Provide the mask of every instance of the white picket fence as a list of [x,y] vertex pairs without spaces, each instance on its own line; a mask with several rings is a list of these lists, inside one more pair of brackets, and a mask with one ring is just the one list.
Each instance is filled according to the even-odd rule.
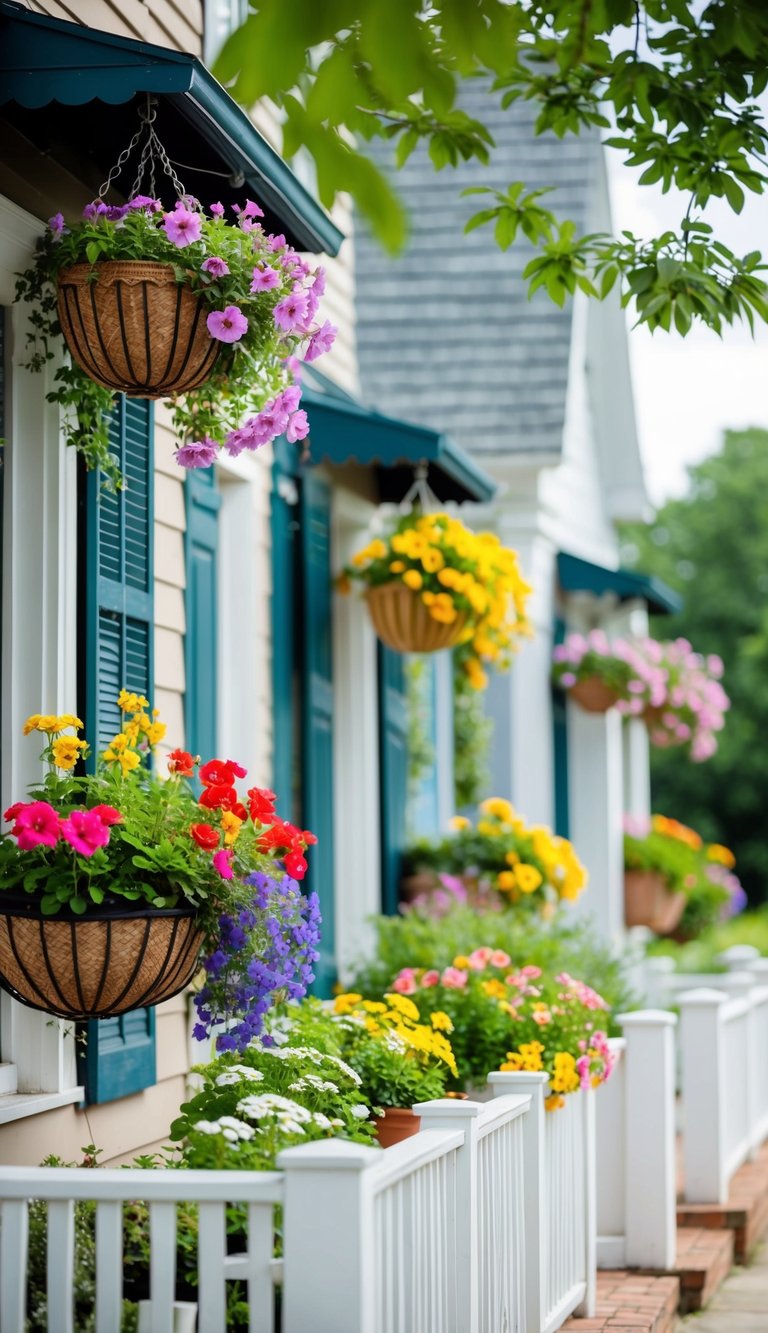
[[[141,1311],[141,1333],[180,1333],[190,1312],[175,1304],[176,1204],[200,1204],[198,1333],[221,1333],[225,1328],[226,1281],[237,1277],[247,1282],[250,1333],[274,1333],[274,1283],[282,1282],[282,1333],[464,1333],[553,1333],[576,1308],[587,1315],[594,1309],[595,1245],[593,1093],[569,1095],[564,1108],[550,1115],[544,1111],[545,1075],[493,1074],[493,1099],[486,1103],[441,1100],[420,1105],[421,1132],[386,1152],[336,1140],[301,1145],[281,1153],[278,1173],[238,1173],[42,1168],[0,1168],[0,1333],[24,1333],[29,1200],[47,1203],[49,1232],[47,1279],[50,1333],[75,1333],[73,1310],[74,1201],[96,1202],[96,1320],[99,1333],[118,1333],[122,1292],[122,1206],[130,1200],[147,1202],[150,1218],[150,1300]],[[248,1220],[247,1254],[226,1256],[225,1209],[228,1203],[246,1204]],[[282,1206],[283,1259],[273,1261],[274,1209]]]

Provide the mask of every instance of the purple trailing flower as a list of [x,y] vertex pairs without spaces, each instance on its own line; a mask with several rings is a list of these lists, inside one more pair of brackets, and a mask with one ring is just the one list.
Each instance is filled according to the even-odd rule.
[[302,440],[309,434],[309,423],[306,412],[302,409],[294,412],[290,417],[285,431],[287,442],[292,443]]
[[144,211],[150,214],[155,214],[162,211],[162,203],[157,199],[143,195],[135,195],[129,202],[127,208],[132,211]]
[[307,314],[309,303],[309,297],[306,292],[294,291],[280,301],[275,307],[273,313],[275,324],[285,332],[289,332],[301,329]]
[[188,469],[202,468],[212,466],[218,454],[218,445],[207,436],[202,441],[190,442],[181,446],[176,453],[176,460],[179,465]]
[[280,285],[280,276],[276,270],[267,264],[266,266],[254,268],[250,291],[256,293],[271,290]]
[[312,334],[304,354],[304,361],[310,362],[332,349],[338,330],[330,321],[326,320],[323,325]]
[[233,343],[239,341],[248,330],[248,321],[238,306],[227,306],[223,311],[213,311],[208,314],[206,322],[209,332],[213,338],[226,343]]
[[269,248],[276,252],[285,249],[286,245],[286,239],[284,234],[283,234],[269,236]]
[[230,268],[224,260],[216,256],[211,256],[202,263],[201,269],[210,276],[214,278],[224,277],[230,274]]
[[202,220],[199,212],[190,210],[180,200],[176,205],[173,212],[165,214],[162,225],[169,239],[179,248],[183,248],[200,239],[202,230]]
[[56,212],[48,221],[48,225],[51,232],[56,240],[60,239],[65,229],[64,218],[62,212]]
[[209,211],[212,216],[218,218],[223,218],[225,211],[224,207],[219,201],[210,205]]

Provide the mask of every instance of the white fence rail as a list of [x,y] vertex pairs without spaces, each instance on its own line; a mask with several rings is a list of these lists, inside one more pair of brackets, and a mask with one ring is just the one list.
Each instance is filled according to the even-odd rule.
[[742,993],[734,995],[711,986],[681,992],[676,999],[680,1009],[681,1087],[683,1107],[684,1197],[690,1203],[725,1203],[732,1174],[748,1158],[753,1156],[768,1132],[768,985],[751,985],[752,976],[732,972]]

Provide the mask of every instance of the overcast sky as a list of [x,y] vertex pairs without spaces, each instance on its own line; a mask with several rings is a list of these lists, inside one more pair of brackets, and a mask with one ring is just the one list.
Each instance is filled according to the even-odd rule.
[[[686,466],[716,451],[725,428],[757,425],[768,428],[768,329],[756,328],[754,341],[746,325],[724,332],[722,339],[708,330],[696,329],[683,338],[675,333],[648,333],[644,328],[631,329],[629,338],[638,425],[650,496],[656,504],[686,490]],[[685,211],[685,200],[661,195],[655,186],[641,187],[636,184],[638,173],[623,167],[619,153],[607,149],[615,229],[627,228],[642,236],[656,234],[668,226],[677,226]],[[740,218],[718,201],[705,217],[721,234],[721,239],[739,253],[768,248],[768,198],[749,194]]]

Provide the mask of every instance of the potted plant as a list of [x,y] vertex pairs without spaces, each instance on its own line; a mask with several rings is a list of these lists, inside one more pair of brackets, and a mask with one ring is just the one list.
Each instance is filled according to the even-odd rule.
[[717,750],[716,733],[723,729],[730,702],[720,682],[723,672],[722,660],[714,653],[706,657],[694,651],[686,639],[660,643],[649,639],[634,642],[635,650],[645,658],[652,677],[661,681],[662,687],[656,695],[649,694],[644,700],[643,717],[648,728],[651,743],[659,747],[686,746],[694,762],[704,762]]
[[47,772],[26,801],[15,802],[3,815],[11,828],[0,836],[0,984],[22,1003],[68,1019],[101,1018],[159,1002],[183,990],[195,972],[204,946],[209,981],[197,997],[202,1032],[224,1023],[220,1044],[235,1045],[242,1028],[254,1036],[275,992],[302,993],[311,978],[319,918],[316,898],[303,899],[296,882],[308,868],[304,853],[315,837],[277,819],[273,793],[253,787],[240,799],[235,783],[247,774],[233,761],[211,760],[198,768],[203,791],[196,801],[187,781],[197,772],[200,758],[176,749],[168,756],[168,779],[160,780],[151,770],[152,753],[166,731],[143,697],[123,690],[118,698],[123,724],[102,755],[94,774],[82,776],[74,771],[89,750],[75,715],[34,715],[25,722],[24,733],[43,737]]
[[449,1076],[458,1077],[458,1070],[448,1037],[453,1025],[446,1014],[432,1013],[430,1023],[421,1023],[418,1009],[412,1000],[399,993],[386,994],[381,1001],[365,1000],[358,993],[347,993],[336,997],[334,1009],[342,1036],[342,1050],[346,1061],[360,1078],[363,1098],[374,1110],[377,1137],[383,1147],[388,1147],[418,1132],[421,1120],[411,1109],[413,1103],[441,1097]]
[[588,713],[605,714],[622,699],[631,698],[630,683],[634,676],[632,667],[622,656],[623,641],[611,645],[604,631],[596,629],[585,635],[574,633],[569,635],[562,644],[558,644],[553,651],[553,680],[558,687],[568,692],[570,698]]
[[400,652],[432,652],[462,644],[463,664],[470,681],[480,688],[487,682],[482,664],[507,665],[520,637],[531,634],[525,610],[530,590],[520,572],[516,552],[502,546],[494,533],[473,533],[458,520],[445,513],[411,513],[401,516],[393,528],[382,537],[377,537],[356,553],[340,578],[340,588],[346,592],[354,580],[364,583],[366,603],[377,634],[386,645]]
[[695,938],[702,930],[741,911],[746,904],[746,896],[734,871],[735,858],[729,849],[719,844],[706,844],[696,831],[678,821],[656,814],[649,821],[625,816],[625,913],[628,925],[647,925],[658,934],[669,935],[681,942]]
[[[451,835],[435,840],[421,839],[406,851],[404,866],[407,879],[417,879],[419,893],[412,900],[418,907],[425,891],[442,893],[450,901],[467,901],[479,911],[514,909],[535,911],[549,919],[561,901],[576,901],[587,884],[587,873],[569,840],[555,835],[544,825],[529,826],[507,799],[492,796],[480,805],[480,817],[476,823],[463,816],[454,817]],[[432,873],[432,886],[428,889],[423,876]]]
[[172,397],[174,424],[180,440],[176,460],[184,467],[210,466],[222,446],[230,456],[256,449],[284,433],[291,442],[308,435],[307,415],[300,408],[297,353],[310,362],[332,346],[336,329],[317,315],[325,281],[323,268],[312,269],[281,237],[267,234],[261,225],[262,210],[250,199],[229,222],[220,203],[206,209],[185,195],[167,212],[159,199],[138,194],[123,205],[107,205],[101,198],[86,206],[81,220],[67,224],[61,212],[52,217],[30,268],[17,279],[17,299],[34,304],[28,366],[40,371],[53,356],[55,339],[63,333],[73,363],[58,368],[52,399],[64,407],[67,440],[81,451],[88,466],[102,468],[117,484],[121,481],[109,452],[108,423],[116,392],[147,398]]

